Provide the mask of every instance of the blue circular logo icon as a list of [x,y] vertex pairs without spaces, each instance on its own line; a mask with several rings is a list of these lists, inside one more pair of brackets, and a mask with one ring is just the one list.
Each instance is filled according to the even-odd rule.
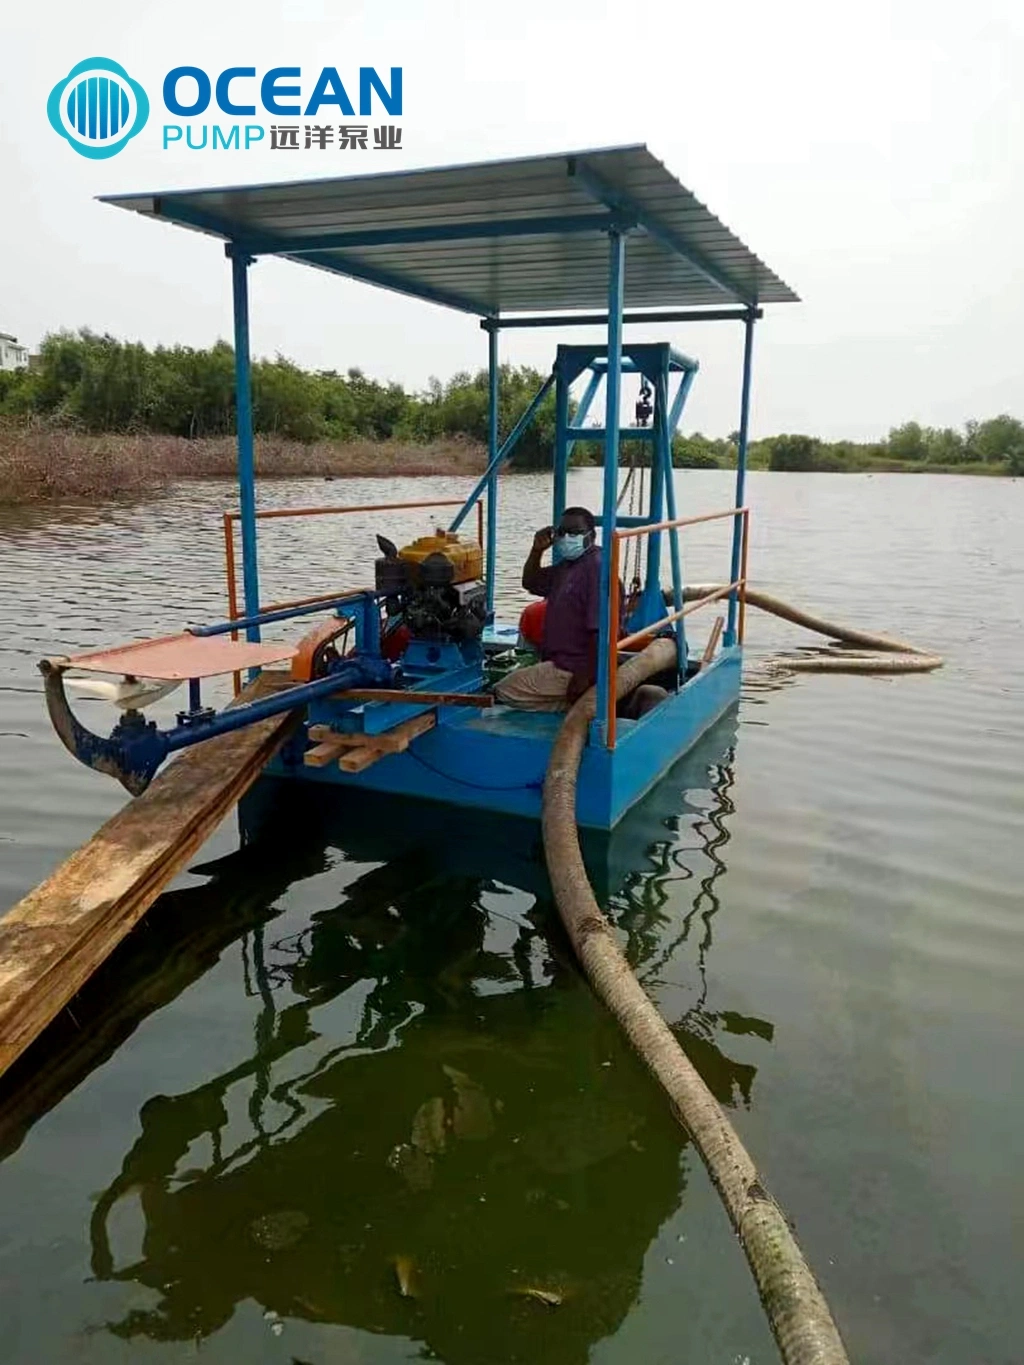
[[82,156],[93,159],[105,159],[117,154],[146,124],[149,114],[149,100],[143,88],[117,63],[103,57],[94,57],[79,63],[51,90],[47,104],[47,114],[52,127]]

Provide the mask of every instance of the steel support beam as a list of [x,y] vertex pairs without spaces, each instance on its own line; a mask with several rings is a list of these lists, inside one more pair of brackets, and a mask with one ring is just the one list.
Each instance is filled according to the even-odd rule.
[[[574,421],[577,428],[584,424],[602,380],[602,375],[592,371],[574,416]],[[582,438],[574,437],[569,430],[566,431],[565,462],[567,471],[577,440]],[[565,495],[563,490],[561,504],[556,496],[555,503],[557,511],[553,524],[557,524],[565,504]],[[568,425],[568,403],[567,401],[565,419]],[[566,382],[567,400],[569,386]]]
[[[566,506],[567,477],[569,456],[574,443],[570,438],[569,423],[569,384],[558,366],[556,385],[556,420],[553,465],[552,525],[557,527]],[[551,554],[554,560],[557,542]]]
[[670,436],[675,434],[696,375],[696,369],[685,372],[680,382],[669,411],[669,428]]
[[555,372],[552,371],[534,397],[507,438],[490,461],[488,467],[483,474],[448,528],[452,532],[457,531],[483,493],[487,491],[491,478],[495,476],[503,463],[509,457],[555,381]]
[[[735,504],[737,508],[744,506],[747,453],[748,442],[754,320],[751,316],[747,321],[745,329],[741,397],[740,422],[738,440]],[[737,582],[740,570],[743,529],[742,518],[734,517],[733,524],[730,582]],[[738,604],[738,593],[734,590],[729,597],[727,624],[723,639],[723,645],[730,646],[736,644],[736,623]]]
[[493,617],[495,594],[498,486],[497,467],[499,420],[500,375],[498,349],[498,332],[492,330],[488,335],[489,404],[488,417],[488,468],[493,470],[487,486],[487,527],[485,576],[487,613],[489,618]]
[[[338,254],[306,249],[295,251],[284,244],[274,253],[304,263],[316,265],[326,270],[413,297],[472,314],[490,320],[494,310],[488,305],[454,291],[433,288],[407,276]],[[190,206],[157,199],[155,203],[155,212],[169,221],[201,230],[233,242],[233,248],[251,257],[255,256],[248,239],[233,237],[234,227],[213,215]]]
[[601,616],[598,644],[596,722],[604,743],[608,743],[607,724],[609,689],[609,652],[618,638],[618,622],[612,620],[611,579],[612,538],[616,525],[621,373],[622,322],[625,266],[625,234],[613,230],[609,235],[609,257],[605,445],[603,477],[602,530],[600,585]]
[[257,234],[245,238],[246,247],[253,254],[302,255],[310,251],[355,249],[381,246],[426,244],[585,233],[607,231],[616,221],[614,215],[604,212],[444,224],[428,224],[395,228],[380,228],[328,233],[299,238]]
[[[252,259],[245,253],[229,244],[226,250],[231,261],[233,302],[238,480],[242,550],[244,604],[246,618],[259,614],[259,596],[250,355],[248,286],[247,272]],[[252,641],[260,641],[259,623],[246,627],[246,638]]]
[[329,271],[396,292],[461,311],[482,316],[490,316],[492,312],[490,306],[450,290],[442,290],[420,283],[415,279],[357,261],[337,253],[310,253],[289,258],[301,263],[313,264]]
[[[745,321],[752,311],[758,320],[764,313],[761,308],[734,307],[736,308],[675,309],[646,312],[625,312],[621,321],[625,324],[718,321]],[[501,330],[550,327],[594,326],[607,327],[608,318],[606,313],[576,314],[572,313],[529,316],[512,316],[482,321],[480,325],[485,329],[496,328]]]
[[667,249],[683,258],[708,281],[727,294],[749,306],[757,303],[755,290],[748,286],[741,286],[697,248],[688,243],[682,236],[639,205],[584,162],[570,157],[569,174],[578,181],[595,200],[603,204],[610,210],[626,217]]
[[381,246],[427,244],[454,241],[492,240],[498,238],[572,234],[607,231],[617,223],[616,215],[606,211],[442,224],[422,224],[393,228],[384,227],[308,234],[300,237],[254,231],[240,234],[238,227],[203,209],[168,198],[161,198],[154,202],[156,214],[169,220],[230,238],[240,243],[251,256],[274,254],[300,257],[314,251],[358,249]]

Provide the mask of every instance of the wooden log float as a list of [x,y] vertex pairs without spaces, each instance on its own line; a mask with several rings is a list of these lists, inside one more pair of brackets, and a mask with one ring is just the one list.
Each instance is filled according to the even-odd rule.
[[[143,794],[130,801],[38,887],[0,918],[0,1076],[54,1019],[210,835],[257,777],[298,721],[294,713],[284,713],[187,749],[158,776]],[[290,684],[287,675],[264,672],[242,691],[239,701],[248,701]]]

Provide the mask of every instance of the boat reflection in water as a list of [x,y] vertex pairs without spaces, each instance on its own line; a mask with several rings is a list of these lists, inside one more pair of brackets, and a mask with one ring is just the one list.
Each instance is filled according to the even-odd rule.
[[[586,1361],[591,1345],[616,1329],[638,1297],[645,1252],[685,1194],[684,1138],[660,1095],[576,973],[545,892],[538,828],[424,807],[265,784],[243,806],[244,849],[211,867],[205,887],[176,894],[223,906],[244,883],[243,971],[255,1018],[255,1046],[236,1065],[184,1094],[152,1096],[140,1111],[141,1134],[94,1208],[91,1236],[94,1275],[148,1287],[152,1299],[107,1325],[121,1337],[183,1342],[213,1335],[246,1299],[258,1303],[277,1332],[284,1320],[337,1324],[423,1343],[430,1357],[449,1361]],[[696,952],[696,1003],[681,1024],[687,1048],[720,1100],[749,1102],[755,1068],[730,1060],[717,1041],[728,1031],[771,1037],[770,1024],[710,1009],[703,978],[731,809],[730,729],[719,726],[615,832],[587,850],[641,976],[662,972],[670,957]],[[140,1256],[118,1257],[112,1228],[120,1200],[137,1196],[145,1220]],[[305,881],[304,906],[278,910],[274,903]],[[310,894],[323,883],[335,902],[310,911]],[[690,879],[696,895],[671,885]]]

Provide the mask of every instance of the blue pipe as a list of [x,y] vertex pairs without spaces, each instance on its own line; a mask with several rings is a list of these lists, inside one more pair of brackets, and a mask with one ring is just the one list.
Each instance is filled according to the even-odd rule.
[[[742,507],[744,502],[749,420],[753,336],[755,319],[752,313],[748,313],[745,323],[743,369],[735,499],[735,507]],[[733,532],[730,577],[730,582],[735,582],[739,577],[742,545],[742,518],[736,517],[733,522]],[[734,591],[729,595],[727,624],[723,639],[723,645],[730,646],[736,644],[736,622],[738,603],[738,593]]]
[[[236,395],[236,417],[244,605],[247,618],[255,617],[259,611],[258,562],[252,415],[247,274],[250,258],[236,248],[229,248],[232,267]],[[260,641],[259,623],[247,626],[246,633],[249,641]]]
[[493,618],[496,582],[497,514],[498,491],[497,466],[499,423],[500,378],[497,329],[491,329],[488,334],[489,398],[488,425],[488,468],[495,467],[487,486],[486,530],[486,563],[485,567],[486,605],[488,618]]
[[[744,320],[749,310],[739,307],[723,308],[681,309],[625,313],[622,321],[627,324],[646,324],[674,322],[727,321]],[[501,330],[526,328],[583,326],[607,326],[607,316],[602,313],[589,314],[558,314],[511,317],[500,322]],[[759,309],[755,309],[756,316],[760,317],[763,312]],[[492,323],[485,321],[480,324],[489,327]]]
[[699,361],[669,346],[669,368],[674,371],[698,371],[700,367]]
[[[263,234],[246,235],[243,243],[252,255],[273,254],[300,256],[311,252],[357,250],[375,247],[424,244],[458,241],[485,241],[500,238],[592,233],[606,230],[615,220],[605,211],[483,221],[373,228],[286,237]],[[165,214],[170,217],[182,217],[181,210],[165,200]]]
[[[583,427],[598,389],[602,381],[602,374],[593,369],[574,416],[574,424],[578,427]],[[570,436],[566,444],[567,460],[571,457],[577,439]]]
[[[568,428],[568,433],[573,442],[580,440],[603,440],[605,435],[605,428],[588,428],[575,424]],[[640,441],[652,441],[654,437],[650,428],[642,427],[621,427],[618,436],[619,441],[635,440]]]
[[239,706],[232,706],[206,719],[156,732],[166,754],[214,736],[232,732],[272,716],[302,707],[311,701],[344,689],[359,687],[386,686],[392,679],[391,665],[379,658],[359,658],[343,662],[336,672],[330,675]]
[[449,531],[457,531],[483,493],[487,490],[490,481],[502,464],[510,455],[555,381],[555,373],[552,371],[489,464],[486,470],[449,527]]
[[354,602],[369,598],[375,602],[378,596],[376,592],[365,590],[340,594],[337,598],[325,600],[299,607],[285,608],[255,614],[250,617],[191,628],[188,633],[200,637],[221,635],[235,630],[257,628],[262,625],[306,615],[333,610],[347,602]]
[[598,730],[607,745],[606,722],[609,694],[608,642],[617,637],[618,623],[611,620],[610,579],[611,544],[616,522],[620,406],[622,323],[624,288],[625,235],[613,230],[609,235],[608,317],[605,441],[602,517],[602,537],[600,579],[601,616],[598,643],[597,700],[596,714]]
[[[636,373],[640,371],[640,366],[628,355],[624,355],[621,360],[620,367],[620,373]],[[606,372],[607,368],[607,361],[602,358],[596,358],[591,367],[595,372],[602,374]]]
[[692,370],[684,374],[680,382],[669,412],[669,429],[670,437],[675,434],[696,375],[696,371]]
[[[305,707],[310,702],[350,687],[388,686],[393,680],[393,668],[384,659],[363,656],[342,662],[329,676],[217,713],[184,716],[174,728],[164,731],[132,712],[121,718],[107,739],[83,728],[68,706],[63,680],[63,670],[46,660],[41,663],[48,709],[60,739],[81,763],[117,778],[133,796],[143,792],[168,754],[212,737],[228,733],[270,717]],[[193,688],[190,684],[190,697],[195,711]]]

